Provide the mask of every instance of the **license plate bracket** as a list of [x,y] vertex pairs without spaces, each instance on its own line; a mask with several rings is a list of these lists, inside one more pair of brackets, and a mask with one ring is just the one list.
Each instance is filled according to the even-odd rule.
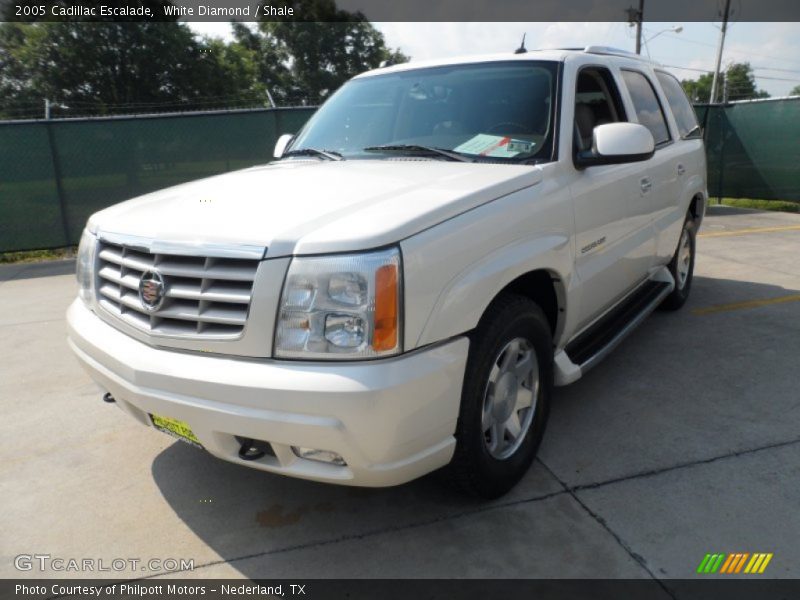
[[151,422],[156,429],[191,445],[202,448],[202,444],[193,432],[188,424],[180,420],[169,417],[158,415],[151,413],[149,415]]

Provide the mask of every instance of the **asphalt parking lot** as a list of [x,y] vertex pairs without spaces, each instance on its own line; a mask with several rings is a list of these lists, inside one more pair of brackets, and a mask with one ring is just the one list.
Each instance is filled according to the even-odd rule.
[[[42,577],[42,572],[15,570],[14,556],[41,552],[63,558],[194,559],[193,577],[418,577],[691,578],[706,552],[769,552],[775,555],[762,577],[800,577],[800,376],[800,216],[712,207],[702,230],[692,298],[682,312],[654,314],[604,362],[572,387],[558,389],[539,459],[523,482],[506,497],[490,503],[461,498],[431,477],[397,488],[372,490],[331,486],[278,477],[227,463],[137,423],[106,403],[66,346],[64,314],[76,291],[71,261],[5,266],[0,269],[0,478],[0,577]],[[159,575],[156,571],[116,573],[125,578]],[[49,572],[46,577],[88,577],[87,573]]]

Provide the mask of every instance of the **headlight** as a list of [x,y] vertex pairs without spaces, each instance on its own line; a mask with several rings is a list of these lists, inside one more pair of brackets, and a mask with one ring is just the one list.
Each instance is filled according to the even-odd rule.
[[398,354],[401,350],[401,295],[402,275],[399,249],[393,248],[377,252],[348,255],[293,258],[287,274],[281,300],[275,342],[275,356],[284,358],[349,359],[366,358]]
[[96,242],[96,237],[84,229],[81,237],[79,245],[76,263],[76,275],[79,286],[79,295],[84,302],[89,304],[92,298],[94,285],[94,262]]

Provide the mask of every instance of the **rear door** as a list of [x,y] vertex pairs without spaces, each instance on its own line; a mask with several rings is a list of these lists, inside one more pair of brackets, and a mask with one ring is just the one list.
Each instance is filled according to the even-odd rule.
[[677,178],[677,188],[674,193],[660,199],[659,204],[655,206],[653,223],[657,240],[657,259],[660,264],[668,262],[674,253],[681,232],[687,206],[697,188],[704,186],[705,172],[705,153],[701,130],[694,110],[678,80],[670,74],[656,69],[655,76],[671,113],[670,123],[675,141],[675,147],[670,154],[670,166]]
[[664,99],[660,95],[652,71],[648,68],[624,67],[621,72],[637,122],[649,129],[654,138],[656,150],[654,156],[648,163],[648,171],[642,183],[642,189],[648,191],[643,197],[643,206],[648,212],[648,224],[652,241],[649,267],[654,267],[664,263],[658,257],[658,237],[664,230],[673,228],[680,196],[680,180],[686,171],[685,157],[680,144],[676,143],[677,137],[670,127],[669,113]]

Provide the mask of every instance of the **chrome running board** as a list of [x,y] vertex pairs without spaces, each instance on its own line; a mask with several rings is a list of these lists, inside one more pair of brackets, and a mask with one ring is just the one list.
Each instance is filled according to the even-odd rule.
[[674,281],[667,268],[662,268],[617,306],[611,310],[588,329],[573,339],[564,350],[555,355],[555,385],[566,385],[578,379],[601,361],[644,321],[674,289]]

